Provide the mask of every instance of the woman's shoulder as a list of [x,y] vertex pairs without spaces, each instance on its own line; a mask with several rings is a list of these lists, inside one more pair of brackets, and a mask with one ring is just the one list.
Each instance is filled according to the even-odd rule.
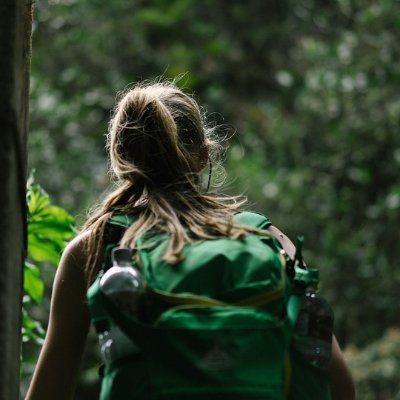
[[86,266],[89,254],[88,253],[88,245],[91,235],[91,231],[84,231],[80,233],[67,244],[62,254],[60,263],[59,268],[67,269],[71,272],[86,274],[85,266]]
[[63,256],[81,257],[85,256],[85,253],[89,239],[91,234],[90,231],[85,231],[78,233],[72,240],[68,242],[63,252]]

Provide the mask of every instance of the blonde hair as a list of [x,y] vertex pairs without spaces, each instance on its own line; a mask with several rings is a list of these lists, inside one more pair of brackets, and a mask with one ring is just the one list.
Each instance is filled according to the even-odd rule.
[[183,258],[183,249],[185,245],[196,240],[215,239],[222,236],[234,238],[242,237],[249,229],[233,223],[233,216],[246,199],[233,196],[220,196],[204,193],[200,190],[200,174],[208,159],[218,153],[218,143],[212,139],[213,129],[208,127],[204,116],[195,100],[180,89],[172,82],[158,82],[151,84],[139,84],[122,93],[116,106],[110,123],[107,143],[110,161],[110,170],[117,179],[118,188],[108,196],[99,208],[86,222],[84,230],[89,231],[87,274],[89,284],[97,275],[103,256],[104,237],[106,224],[114,212],[118,212],[137,215],[137,221],[126,230],[121,241],[121,245],[137,248],[137,240],[144,237],[145,233],[151,231],[166,233],[170,239],[163,258],[167,262],[173,265],[179,263]]

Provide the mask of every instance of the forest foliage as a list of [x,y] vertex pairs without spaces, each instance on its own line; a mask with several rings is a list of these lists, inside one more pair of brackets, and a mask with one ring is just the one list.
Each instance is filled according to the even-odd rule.
[[[397,288],[400,284],[399,258],[400,183],[398,179],[400,163],[400,100],[398,95],[400,52],[399,41],[400,3],[393,0],[341,0],[321,2],[316,0],[232,0],[227,2],[184,0],[116,0],[105,2],[98,0],[43,0],[37,2],[34,27],[29,148],[29,164],[37,169],[37,178],[55,200],[82,221],[88,206],[97,202],[109,189],[104,147],[104,135],[117,92],[134,82],[161,77],[172,78],[183,74],[180,84],[188,89],[205,106],[212,122],[220,126],[221,136],[230,138],[230,146],[226,154],[227,192],[247,194],[253,209],[266,213],[274,223],[291,236],[304,235],[308,264],[321,268],[322,292],[334,306],[336,316],[335,329],[338,338],[348,349],[348,356],[365,399],[394,398],[400,391],[400,386],[392,376],[399,364]],[[391,356],[384,352],[387,347],[393,349]]]
[[[48,291],[45,292],[45,282],[50,283],[46,278],[46,270],[50,269],[50,279],[54,278],[54,272],[67,242],[76,235],[75,222],[72,216],[64,209],[52,203],[49,196],[38,183],[34,181],[33,172],[27,182],[27,192],[26,197],[27,211],[28,256],[25,261],[23,270],[24,280],[22,310],[22,330],[23,350],[21,355],[22,363],[21,373],[22,377],[29,376],[34,363],[30,346],[36,349],[42,345],[45,334],[45,330],[42,325],[43,316],[35,315],[35,306],[41,306],[44,302],[47,315],[48,311]],[[47,301],[43,302],[45,296]],[[46,315],[44,320],[48,319]]]

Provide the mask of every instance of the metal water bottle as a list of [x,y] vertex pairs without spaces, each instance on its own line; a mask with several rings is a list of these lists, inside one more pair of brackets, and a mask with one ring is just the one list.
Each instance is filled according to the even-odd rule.
[[[142,276],[139,270],[132,265],[132,251],[127,248],[115,248],[112,252],[112,259],[113,265],[103,276],[100,281],[100,287],[104,294],[127,316],[134,317],[138,317],[140,299],[144,286]],[[112,325],[109,329],[103,332],[99,335],[101,350],[106,365],[122,358],[138,352],[139,350],[135,343],[116,325]]]
[[333,311],[328,302],[318,294],[319,271],[315,269],[310,269],[312,282],[308,287],[306,291],[303,305],[299,314],[295,330],[296,334],[300,336],[299,340],[296,340],[294,345],[296,350],[300,353],[303,358],[315,366],[325,369],[328,367],[331,357],[332,337],[334,318]]

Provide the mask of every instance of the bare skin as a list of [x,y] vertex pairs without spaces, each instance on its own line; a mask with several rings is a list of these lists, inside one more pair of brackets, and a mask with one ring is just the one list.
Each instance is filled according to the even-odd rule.
[[84,237],[79,236],[69,244],[64,252],[54,281],[48,329],[44,345],[40,354],[26,399],[31,400],[68,400],[73,399],[80,363],[90,324],[90,317],[86,302],[86,278],[82,267],[86,264],[83,254],[83,245]]
[[332,349],[332,357],[331,362],[329,368],[329,375],[331,387],[332,400],[352,400],[356,398],[356,392],[354,383],[350,372],[345,362],[342,352],[335,336],[333,336]]
[[[54,282],[50,313],[49,325],[44,345],[41,352],[26,399],[27,400],[72,400],[74,393],[81,359],[84,349],[90,323],[90,317],[86,302],[86,278],[83,268],[86,258],[83,248],[86,237],[81,234],[69,244],[63,254]],[[332,392],[332,400],[355,400],[355,390],[351,375],[345,363],[342,353],[335,337],[332,344],[332,359],[329,370]]]

